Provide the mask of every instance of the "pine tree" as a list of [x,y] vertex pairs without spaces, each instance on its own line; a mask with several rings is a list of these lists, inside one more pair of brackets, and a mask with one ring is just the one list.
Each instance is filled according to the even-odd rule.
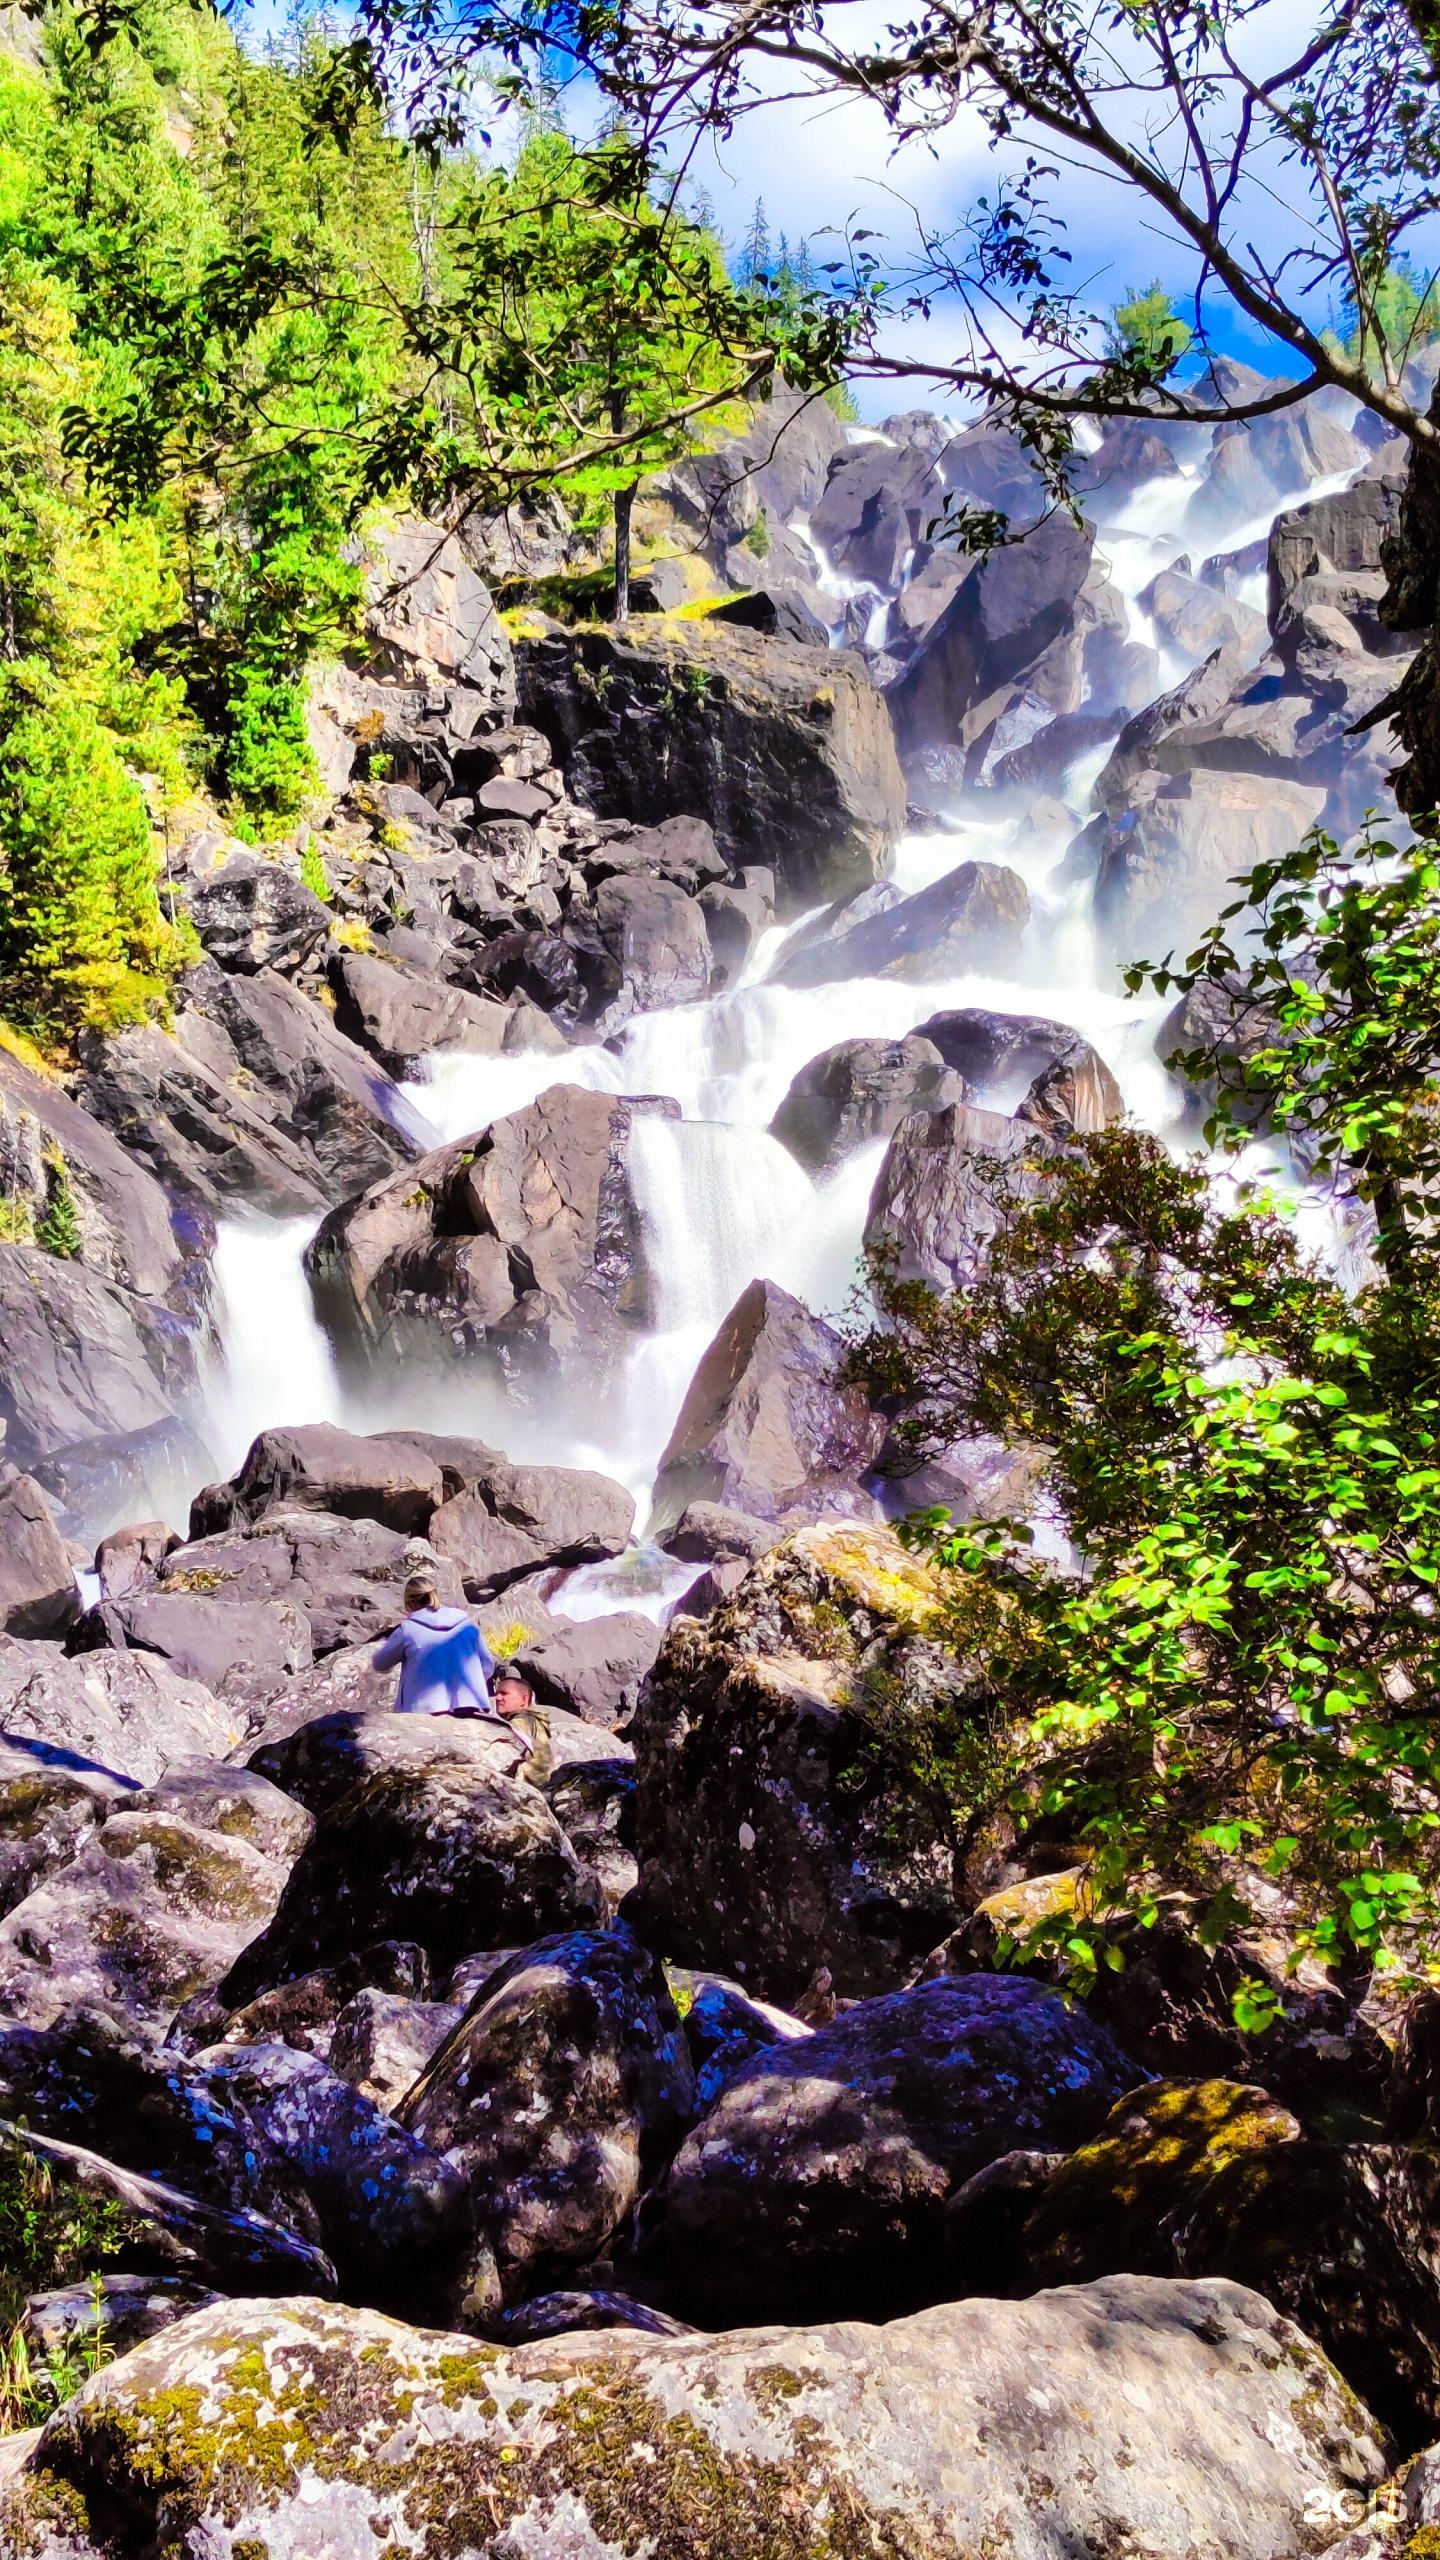
[[757,196],[750,224],[740,249],[735,269],[735,280],[743,289],[752,290],[771,273],[771,250],[768,223],[762,198]]

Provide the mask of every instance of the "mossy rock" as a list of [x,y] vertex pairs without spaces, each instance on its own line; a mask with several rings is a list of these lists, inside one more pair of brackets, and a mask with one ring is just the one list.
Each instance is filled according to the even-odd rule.
[[839,1595],[877,1619],[910,1634],[926,1633],[938,1613],[939,1588],[933,1571],[888,1528],[845,1522],[803,1528],[790,1543],[828,1577]]
[[1049,2186],[1025,2228],[1024,2245],[1032,2280],[1039,2284],[1085,2282],[1120,2271],[1167,2275],[1173,2272],[1172,2222],[1192,2212],[1206,2186],[1231,2162],[1267,2146],[1299,2140],[1302,2129],[1295,2118],[1261,2090],[1224,2079],[1193,2083],[1163,2081],[1140,2088],[1116,2105],[1097,2140],[1074,2153]]
[[949,2305],[891,2326],[656,2338],[630,2333],[576,2334],[506,2351],[319,2302],[223,2302],[193,2314],[108,2368],[60,2412],[0,2494],[0,2550],[59,2560],[203,2549],[256,2560],[262,2555],[396,2552],[414,2560],[504,2560],[513,2552],[607,2552],[629,2560],[852,2560],[1032,2560],[1037,2550],[1197,2552],[1212,2560],[1287,2560],[1315,2545],[1304,2520],[1383,2480],[1388,2453],[1318,2352],[1259,2301],[1232,2288],[1119,2278],[1089,2294]]

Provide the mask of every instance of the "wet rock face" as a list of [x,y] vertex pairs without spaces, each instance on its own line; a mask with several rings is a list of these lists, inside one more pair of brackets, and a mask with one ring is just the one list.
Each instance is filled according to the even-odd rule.
[[903,825],[905,794],[885,706],[855,658],[701,622],[679,631],[584,632],[523,644],[519,664],[520,702],[565,763],[571,791],[603,817],[627,817],[649,826],[681,814],[703,816],[728,862],[773,865],[782,912],[791,913],[875,881]]
[[942,2254],[944,2201],[951,2188],[1016,2146],[1061,2151],[1099,2127],[1136,2069],[1108,2033],[1068,2010],[1059,1995],[1019,1979],[994,1978],[964,1984],[934,1983],[861,2004],[807,2040],[775,2042],[731,2078],[681,2149],[645,2212],[645,2245],[663,2265],[677,2308],[712,2324],[835,2316],[884,2319],[945,2294],[949,2281]]
[[179,1202],[220,1217],[239,1205],[268,1216],[313,1214],[421,1154],[424,1139],[394,1084],[375,1060],[342,1034],[326,1009],[271,969],[241,978],[209,962],[187,975],[173,1034],[147,1026],[83,1038],[81,1100]]
[[784,956],[775,974],[778,983],[799,987],[870,977],[918,981],[1013,969],[1018,961],[1020,937],[1030,916],[1029,896],[1019,875],[1000,865],[969,861],[926,889],[869,915],[842,929]]
[[64,1534],[87,1547],[106,1533],[161,1509],[183,1519],[192,1486],[214,1466],[213,1456],[195,1430],[181,1420],[171,1417],[136,1431],[100,1435],[69,1444],[32,1463],[31,1471],[47,1497]]
[[209,1239],[177,1232],[165,1192],[103,1126],[69,1097],[64,1088],[0,1051],[0,1187],[19,1212],[27,1205],[33,1222],[41,1223],[52,1204],[58,1158],[78,1229],[78,1261],[98,1275],[147,1298],[176,1300],[193,1281],[197,1247]]
[[1060,1063],[1074,1060],[1092,1082],[1101,1114],[1094,1126],[1119,1115],[1124,1105],[1117,1085],[1097,1053],[1068,1025],[1037,1016],[1000,1014],[981,1008],[962,1008],[933,1015],[910,1036],[933,1044],[948,1067],[962,1078],[971,1096],[996,1111],[1014,1111],[1037,1080]]
[[813,1518],[830,1512],[873,1519],[876,1506],[857,1481],[878,1454],[885,1428],[869,1410],[861,1391],[840,1381],[841,1343],[833,1330],[772,1282],[757,1279],[744,1291],[696,1369],[656,1477],[653,1526],[666,1527],[695,1502],[725,1505],[765,1519]]
[[946,2305],[875,2333],[855,2326],[702,2340],[613,2331],[503,2349],[316,2302],[222,2304],[195,2314],[102,2373],[51,2421],[2,2494],[0,2533],[55,2560],[92,2560],[97,2521],[118,2518],[115,2560],[140,2560],[180,2512],[217,2548],[341,2552],[373,2560],[388,2546],[427,2560],[496,2560],[507,2550],[555,2547],[557,2518],[577,2554],[638,2547],[739,2560],[776,2548],[805,2560],[821,2548],[811,2519],[841,2516],[855,2552],[884,2544],[918,2554],[985,2548],[997,2560],[1113,2545],[1222,2560],[1287,2560],[1316,2541],[1312,2519],[1361,2504],[1386,2473],[1384,2438],[1314,2347],[1256,2296],[1235,2285],[1123,2278],[1030,2303]]
[[713,969],[711,940],[704,910],[672,882],[642,877],[619,877],[602,881],[595,898],[595,927],[618,972],[619,985],[612,999],[595,1013],[596,1028],[607,1035],[635,1013],[703,1000],[710,992]]
[[884,1746],[883,1699],[893,1681],[916,1699],[939,1697],[954,1671],[925,1633],[932,1601],[924,1574],[890,1532],[841,1523],[804,1529],[756,1565],[733,1600],[703,1621],[675,1620],[636,1712],[637,1846],[641,1869],[633,1925],[672,1960],[735,1977],[748,1991],[792,2009],[824,1967],[841,1997],[867,1997],[903,1983],[958,1917],[956,1813]]
[[1024,692],[1026,679],[1065,630],[1090,571],[1093,534],[1058,512],[1029,531],[1024,540],[998,550],[960,585],[925,635],[889,696],[900,751],[906,758],[937,744],[954,745],[968,779],[977,779],[1004,709]]
[[402,2123],[464,2175],[479,2223],[491,2239],[508,2300],[562,2281],[565,2270],[594,2261],[638,2199],[645,2177],[663,2163],[689,2119],[694,2079],[689,2050],[659,1961],[624,1932],[555,1937],[528,1948],[492,1977],[399,2109]]
[[324,1221],[306,1259],[317,1303],[346,1361],[363,1374],[392,1373],[396,1362],[440,1366],[457,1350],[484,1350],[507,1377],[547,1375],[580,1352],[602,1361],[615,1356],[631,1321],[644,1321],[648,1298],[639,1216],[628,1176],[626,1150],[634,1113],[645,1104],[558,1084],[531,1105],[469,1140],[437,1150],[413,1169],[336,1210]]
[[0,1245],[0,1415],[6,1423],[5,1449],[22,1466],[98,1436],[133,1432],[174,1420],[178,1395],[194,1383],[192,1350],[182,1326],[150,1302],[99,1277],[82,1265],[25,1245]]
[[827,1172],[854,1151],[891,1132],[912,1110],[942,1108],[965,1097],[963,1084],[928,1040],[912,1035],[901,1041],[848,1040],[822,1053],[799,1072],[771,1122],[771,1133],[813,1172]]
[[378,1940],[405,1937],[423,1945],[436,1971],[447,1970],[472,1950],[527,1942],[561,1926],[585,1924],[600,1915],[600,1889],[580,1863],[543,1800],[531,1787],[495,1772],[440,1765],[382,1768],[321,1812],[314,1837],[292,1871],[272,1925],[247,1948],[221,1985],[221,1997],[236,2006],[264,1989],[333,1962],[349,1950]]
[[1168,773],[1112,823],[1103,843],[1096,892],[1097,917],[1118,958],[1144,956],[1165,944],[1190,945],[1209,926],[1236,876],[1291,849],[1323,814],[1326,796],[1321,788],[1291,780],[1283,773],[1212,769],[1198,764]]
[[368,1049],[391,1076],[402,1079],[421,1073],[426,1057],[438,1050],[497,1056],[502,1050],[511,1019],[510,1008],[398,964],[396,960],[346,952],[332,965],[331,984],[337,1000],[336,1019],[344,1033]]

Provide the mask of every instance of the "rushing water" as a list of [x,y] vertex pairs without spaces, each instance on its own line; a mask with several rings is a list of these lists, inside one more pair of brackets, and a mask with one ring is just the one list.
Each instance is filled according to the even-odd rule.
[[[793,1075],[824,1048],[857,1035],[895,1040],[938,1011],[968,1006],[1053,1017],[1081,1031],[1114,1071],[1131,1114],[1161,1131],[1174,1121],[1176,1092],[1153,1052],[1163,1003],[1127,1001],[1097,959],[1088,884],[1062,876],[1065,848],[1089,813],[1089,789],[1102,756],[1068,777],[1069,825],[1044,829],[1025,818],[971,815],[943,831],[905,837],[890,875],[895,891],[912,895],[969,858],[1006,863],[1025,878],[1033,909],[1015,976],[971,975],[916,984],[873,978],[799,989],[777,984],[773,972],[796,925],[765,935],[740,986],[708,1001],[635,1018],[612,1045],[498,1059],[438,1054],[406,1096],[439,1141],[472,1134],[561,1081],[605,1092],[671,1096],[683,1116],[637,1120],[629,1160],[654,1290],[654,1329],[638,1339],[619,1387],[602,1403],[578,1380],[571,1401],[542,1413],[508,1406],[487,1374],[393,1380],[388,1393],[362,1397],[342,1389],[314,1316],[300,1261],[311,1229],[305,1222],[224,1228],[217,1265],[226,1366],[215,1382],[212,1446],[228,1469],[263,1425],[333,1418],[364,1429],[403,1419],[416,1427],[481,1431],[515,1456],[602,1467],[637,1492],[642,1522],[648,1489],[698,1359],[740,1291],[754,1277],[769,1277],[821,1312],[838,1310],[855,1284],[866,1206],[883,1147],[866,1148],[827,1180],[814,1182],[767,1130]],[[1131,638],[1157,641],[1136,600],[1152,576],[1185,550],[1236,550],[1266,531],[1269,517],[1189,544],[1177,529],[1184,507],[1173,477],[1133,494],[1096,544],[1127,602]],[[563,1604],[575,1616],[634,1605],[662,1615],[679,1593],[679,1569],[643,1546],[619,1564],[568,1577]],[[1192,664],[1163,644],[1163,682],[1173,685]],[[996,1108],[1014,1107],[1020,1089],[985,1096]],[[1340,478],[1295,494],[1312,497],[1344,484]]]

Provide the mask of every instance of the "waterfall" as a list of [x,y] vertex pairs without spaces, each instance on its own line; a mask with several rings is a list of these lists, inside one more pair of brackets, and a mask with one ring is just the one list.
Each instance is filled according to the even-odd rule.
[[[1032,913],[1012,975],[976,972],[916,983],[888,976],[791,989],[774,976],[789,943],[815,916],[795,919],[762,935],[739,984],[707,1000],[633,1018],[609,1042],[497,1057],[438,1053],[403,1095],[438,1144],[468,1136],[562,1082],[614,1094],[669,1096],[682,1118],[636,1117],[628,1157],[653,1290],[651,1325],[635,1342],[609,1395],[572,1391],[548,1410],[510,1405],[482,1362],[444,1377],[398,1376],[360,1397],[338,1380],[314,1317],[301,1264],[309,1223],[225,1225],[216,1262],[225,1367],[215,1375],[212,1444],[228,1469],[262,1426],[331,1418],[363,1430],[394,1424],[482,1434],[518,1459],[598,1467],[632,1488],[643,1515],[657,1464],[700,1356],[743,1288],[757,1276],[773,1280],[822,1314],[840,1311],[856,1281],[866,1208],[884,1144],[865,1147],[825,1180],[814,1180],[767,1131],[792,1078],[824,1049],[857,1036],[896,1041],[939,1012],[966,1007],[1057,1018],[1088,1039],[1114,1073],[1131,1115],[1161,1133],[1176,1124],[1177,1094],[1153,1050],[1168,999],[1128,1000],[1096,955],[1089,883],[1064,862],[1108,747],[1079,760],[1064,781],[1070,821],[1051,827],[1025,815],[969,814],[898,843],[886,888],[913,896],[968,860],[1005,864],[1025,879]],[[1346,485],[1347,475],[1317,481],[1253,521],[1186,540],[1182,512],[1201,475],[1193,465],[1133,492],[1102,525],[1096,548],[1126,600],[1130,637],[1158,640],[1137,599],[1151,578],[1184,550],[1237,550],[1267,531],[1274,512]],[[675,1567],[646,1549],[565,1578],[566,1606],[578,1615],[633,1605],[662,1615],[674,1601]],[[821,558],[821,584],[839,600],[877,592],[835,574]],[[1187,674],[1190,661],[1162,642],[1164,684]],[[1013,1110],[1020,1087],[985,1098]]]
[[316,1319],[302,1258],[320,1220],[303,1218],[278,1221],[227,1222],[220,1227],[214,1263],[221,1359],[214,1369],[210,1405],[212,1446],[224,1474],[238,1466],[256,1433],[270,1427],[341,1420],[341,1393],[328,1342]]

